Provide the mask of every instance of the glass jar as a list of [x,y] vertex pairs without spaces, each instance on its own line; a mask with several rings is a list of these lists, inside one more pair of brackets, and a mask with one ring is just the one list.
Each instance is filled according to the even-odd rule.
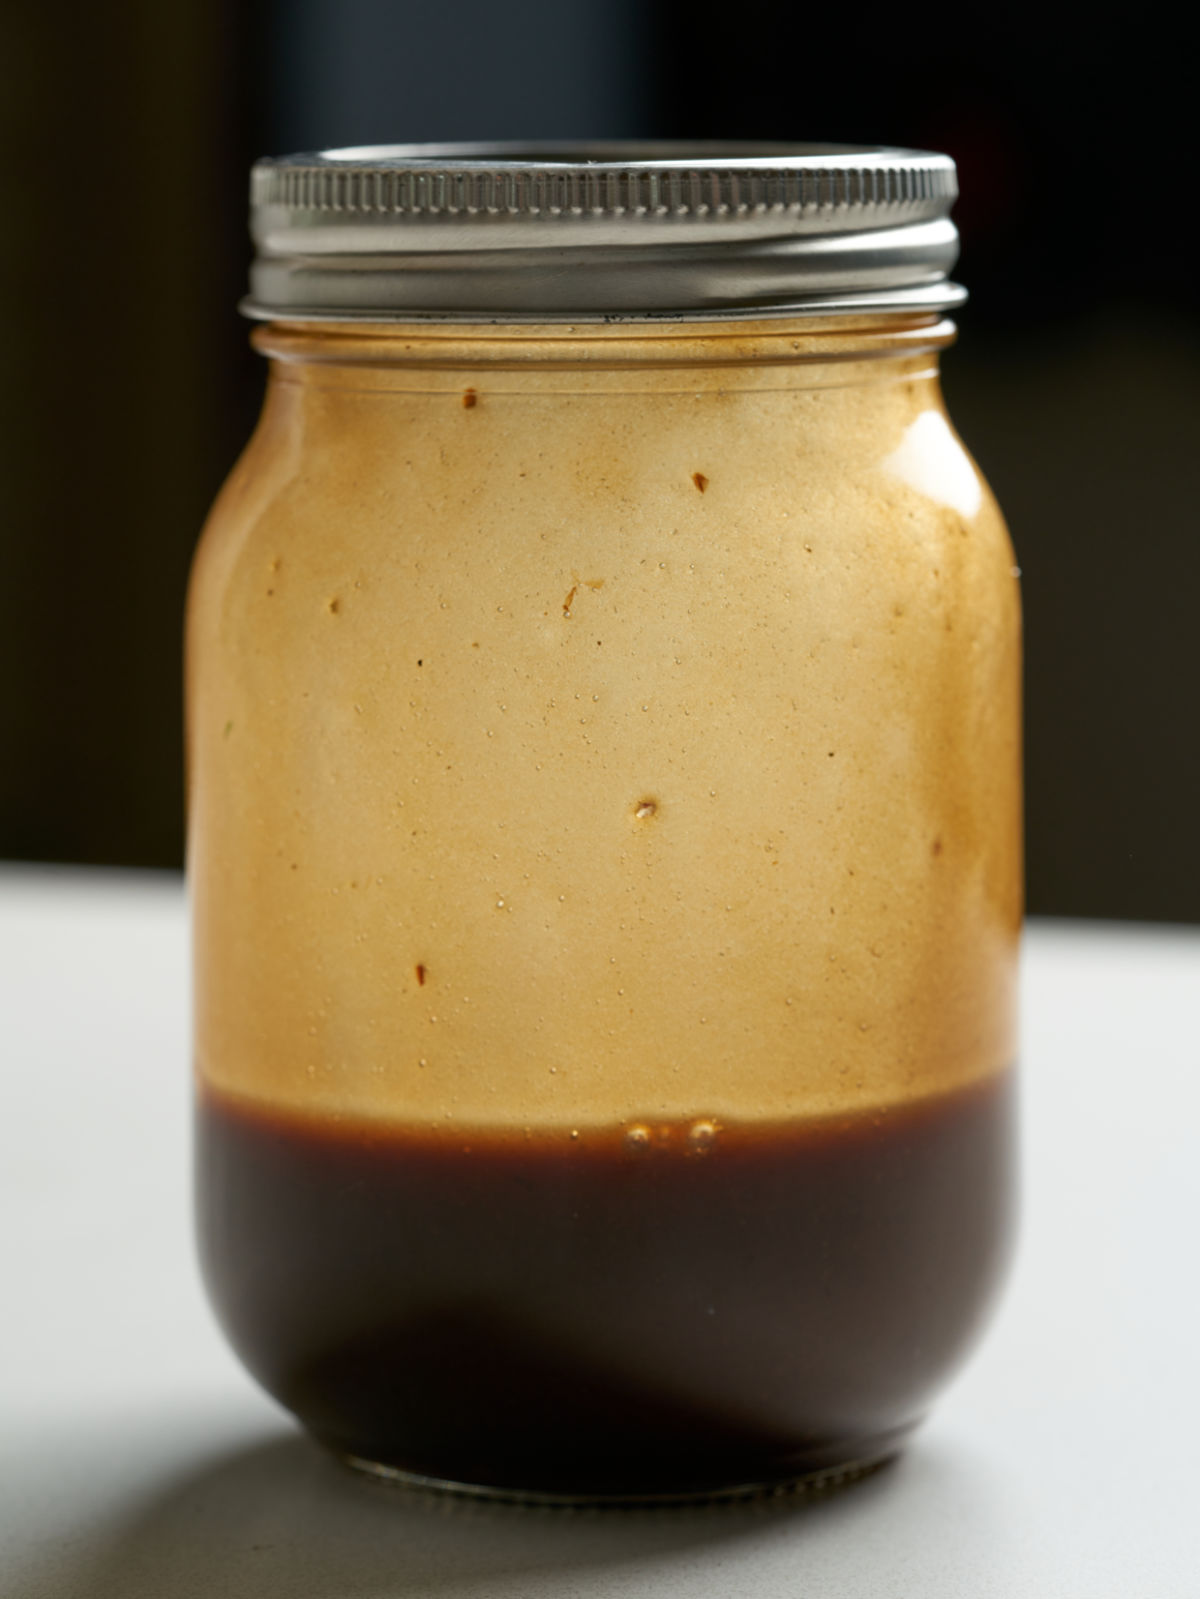
[[[1012,551],[998,510],[946,418],[937,372],[958,291],[944,281],[949,182],[923,200],[904,173],[947,173],[945,158],[878,152],[507,152],[398,150],[267,163],[258,176],[257,344],[272,363],[262,423],[214,508],[196,563],[189,610],[190,875],[194,907],[199,1219],[203,1266],[217,1314],[248,1369],[326,1445],[354,1463],[429,1481],[521,1496],[636,1499],[710,1493],[858,1471],[895,1453],[975,1340],[1010,1239],[1015,973],[1020,916],[1019,605]],[[590,184],[609,209],[546,207],[549,182]],[[513,203],[470,208],[462,184],[487,182]],[[655,174],[666,217],[629,200]],[[731,174],[768,199],[730,205]],[[638,215],[683,234],[644,242]]]

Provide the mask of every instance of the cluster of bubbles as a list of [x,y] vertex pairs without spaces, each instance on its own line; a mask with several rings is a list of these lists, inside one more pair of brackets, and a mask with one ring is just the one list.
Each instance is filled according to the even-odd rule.
[[651,1124],[637,1122],[627,1126],[624,1133],[624,1141],[627,1148],[636,1153],[654,1149],[674,1149],[682,1147],[684,1153],[700,1155],[710,1152],[716,1145],[720,1130],[718,1123],[711,1118],[703,1118],[686,1125],[678,1123]]

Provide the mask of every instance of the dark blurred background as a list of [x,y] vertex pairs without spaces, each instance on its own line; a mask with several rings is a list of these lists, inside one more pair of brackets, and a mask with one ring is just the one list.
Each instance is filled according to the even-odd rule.
[[973,292],[944,371],[950,409],[1005,505],[1023,567],[1026,605],[1029,898],[1035,912],[1200,921],[1200,543],[1196,528],[1200,339],[1193,260],[1184,247],[1192,46],[1158,0],[1116,23],[1020,1],[946,14],[935,36],[923,12],[867,4],[822,15],[778,0],[511,0],[295,0],[105,0],[56,6],[10,1],[0,15],[0,107],[6,156],[0,547],[0,858],[175,865],[182,854],[179,632],[187,563],[207,506],[253,423],[263,379],[234,308],[246,274],[245,170],[257,154],[350,143],[484,138],[692,137],[881,142],[949,150],[961,167],[962,280]]

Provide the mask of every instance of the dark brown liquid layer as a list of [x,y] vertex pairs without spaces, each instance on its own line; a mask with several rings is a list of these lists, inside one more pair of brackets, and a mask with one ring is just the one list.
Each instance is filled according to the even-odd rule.
[[1005,1263],[1011,1229],[1012,1087],[1008,1074],[968,1090],[889,1113],[781,1125],[723,1126],[712,1143],[689,1141],[687,1127],[657,1130],[643,1146],[612,1133],[455,1135],[249,1113],[205,1093],[199,1106],[199,1232],[204,1271],[219,1317],[250,1371],[332,1449],[433,1477],[518,1490],[601,1495],[685,1492],[776,1480],[887,1453],[910,1429],[974,1340]]

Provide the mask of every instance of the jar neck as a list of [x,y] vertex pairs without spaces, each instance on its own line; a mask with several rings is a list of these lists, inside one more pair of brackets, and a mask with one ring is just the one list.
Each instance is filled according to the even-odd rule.
[[953,342],[956,332],[953,321],[935,314],[877,313],[871,315],[748,319],[694,322],[640,322],[556,324],[509,323],[476,325],[451,322],[360,324],[345,322],[270,322],[254,330],[252,344],[276,364],[349,368],[535,371],[561,369],[619,372],[677,368],[724,369],[922,360],[936,370],[936,353]]

